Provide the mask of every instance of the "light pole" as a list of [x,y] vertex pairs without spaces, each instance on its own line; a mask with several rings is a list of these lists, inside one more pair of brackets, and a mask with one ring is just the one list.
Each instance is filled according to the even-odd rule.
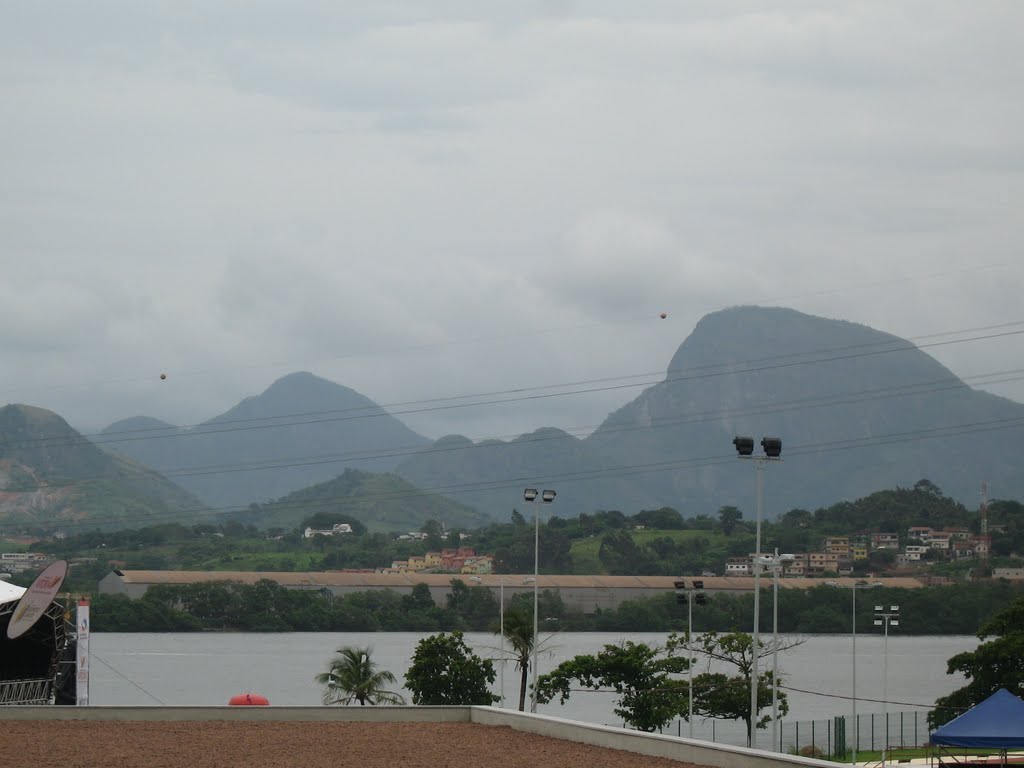
[[[525,488],[523,497],[526,502],[533,504],[535,520],[535,552],[533,616],[533,684],[531,696],[531,712],[535,714],[537,705],[538,648],[539,637],[538,632],[538,592],[539,570],[539,508],[535,505],[538,497],[538,491],[533,488]],[[551,503],[556,495],[556,491],[545,489],[540,494],[541,501],[545,503]]]
[[703,590],[704,585],[703,580],[692,580],[692,587],[687,587],[685,580],[676,580],[674,584],[676,591],[676,601],[680,604],[684,602],[688,605],[688,630],[687,634],[688,660],[688,716],[689,738],[693,739],[693,708],[692,667],[693,661],[692,640],[692,607],[694,602],[700,605],[706,604],[706,596]]
[[777,662],[778,650],[778,586],[779,574],[785,563],[791,562],[796,559],[794,554],[779,554],[776,547],[774,556],[760,557],[761,564],[767,567],[773,575],[773,639],[772,704],[772,752],[780,748],[778,741],[778,701],[777,697],[778,687],[778,666]]
[[751,690],[749,747],[756,748],[756,735],[758,687],[759,621],[760,582],[760,567],[761,526],[763,499],[763,474],[765,462],[769,460],[781,460],[781,439],[773,437],[765,437],[760,441],[765,456],[753,457],[754,440],[751,436],[735,436],[733,442],[740,459],[753,459],[757,472],[756,524],[756,537],[753,567],[754,585],[754,617],[752,639]]
[[887,642],[889,626],[899,626],[899,605],[891,605],[889,610],[885,611],[883,606],[876,604],[874,626],[884,625],[883,658],[883,711],[885,719],[885,741],[882,752],[882,767],[886,764],[887,753],[890,745],[889,740],[889,722],[887,708]]
[[856,669],[856,594],[859,589],[868,589],[881,586],[880,582],[871,583],[861,580],[847,585],[834,581],[826,582],[829,586],[847,588],[851,590],[852,604],[852,627],[851,631],[852,647],[852,691],[851,695],[852,705],[852,727],[853,733],[851,759],[852,764],[856,764],[857,740],[858,732],[857,720]]

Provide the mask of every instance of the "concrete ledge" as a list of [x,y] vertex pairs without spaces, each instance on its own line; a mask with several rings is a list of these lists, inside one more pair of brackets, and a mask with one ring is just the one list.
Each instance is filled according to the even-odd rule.
[[763,751],[710,742],[643,732],[503,709],[488,707],[472,707],[472,722],[487,725],[503,725],[522,731],[560,739],[719,768],[811,768],[837,768],[835,763],[818,759]]
[[828,761],[611,727],[493,707],[375,706],[218,706],[0,706],[0,720],[47,720],[187,722],[213,721],[260,722],[406,722],[431,723],[469,722],[491,726],[505,726],[523,732],[580,743],[719,768],[836,768],[836,764]]

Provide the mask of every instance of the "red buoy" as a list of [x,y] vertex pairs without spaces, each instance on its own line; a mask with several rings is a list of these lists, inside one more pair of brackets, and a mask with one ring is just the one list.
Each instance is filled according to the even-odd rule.
[[247,693],[243,694],[238,694],[231,697],[228,704],[234,706],[265,706],[269,705],[269,701],[265,696],[258,694]]

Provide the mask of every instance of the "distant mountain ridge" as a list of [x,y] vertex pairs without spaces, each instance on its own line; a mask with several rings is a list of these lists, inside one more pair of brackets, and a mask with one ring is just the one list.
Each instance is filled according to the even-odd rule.
[[66,421],[51,411],[27,405],[11,404],[0,408],[0,532],[39,527],[77,529],[87,520],[90,528],[113,528],[163,522],[173,517],[198,522],[208,518],[209,512],[199,500],[148,468],[126,458],[100,449],[68,425]]
[[673,506],[687,515],[714,514],[723,505],[736,505],[753,517],[756,476],[751,462],[737,460],[731,441],[735,434],[781,437],[783,458],[765,471],[765,516],[770,519],[792,508],[812,509],[886,488],[909,487],[926,477],[959,502],[973,507],[984,479],[998,498],[1024,498],[1024,475],[1018,447],[1024,440],[1024,405],[970,388],[943,366],[907,340],[854,323],[817,317],[782,308],[736,307],[705,315],[672,356],[665,378],[610,414],[593,434],[583,440],[552,426],[513,439],[476,442],[455,434],[430,442],[359,393],[307,373],[294,373],[195,428],[183,429],[144,416],[123,420],[108,427],[96,441],[159,471],[219,511],[264,504],[335,480],[347,469],[396,475],[426,493],[443,493],[490,516],[506,520],[514,507],[523,511],[522,487],[537,485],[558,490],[556,501],[539,513],[569,516],[601,509],[639,510]]
[[963,503],[975,501],[983,479],[1005,499],[1024,496],[1024,474],[1018,446],[1024,438],[1024,405],[969,388],[950,371],[906,340],[854,323],[815,317],[784,308],[736,307],[705,316],[673,356],[665,379],[613,413],[585,440],[545,430],[507,442],[472,445],[459,436],[450,436],[403,462],[397,473],[419,486],[441,475],[448,486],[466,486],[461,500],[501,517],[520,502],[516,489],[474,490],[518,477],[559,490],[550,513],[574,514],[600,509],[639,510],[673,506],[687,515],[716,512],[723,505],[736,505],[753,517],[756,497],[754,467],[737,459],[731,441],[736,434],[781,437],[784,458],[766,469],[765,516],[771,518],[793,507],[814,508],[886,488],[907,487],[926,477]]
[[330,480],[349,468],[373,472],[389,472],[397,466],[404,453],[413,452],[431,443],[362,394],[304,371],[279,378],[260,395],[247,397],[231,409],[190,429],[177,428],[150,417],[136,417],[115,422],[103,431],[97,441],[159,471],[215,508],[225,508],[264,502],[287,495],[293,491]]

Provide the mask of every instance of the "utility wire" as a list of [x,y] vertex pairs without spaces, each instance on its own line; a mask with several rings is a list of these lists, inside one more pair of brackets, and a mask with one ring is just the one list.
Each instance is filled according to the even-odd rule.
[[[293,508],[311,509],[323,505],[336,505],[340,502],[394,501],[420,497],[425,493],[455,495],[474,492],[497,491],[520,487],[524,482],[549,483],[580,481],[686,469],[693,469],[735,463],[735,456],[715,455],[593,469],[559,475],[520,477],[470,483],[463,483],[404,491],[366,494],[358,497],[345,496],[301,500],[286,504],[281,502],[271,505],[278,510]],[[845,441],[798,445],[787,451],[787,455],[805,455],[826,450],[830,452],[865,448],[917,440],[936,439],[1024,426],[1024,417],[1014,419],[979,422],[896,433],[868,438],[856,438]],[[248,506],[226,507],[171,511],[138,519],[147,523],[156,523],[163,519],[178,521],[185,518],[206,519],[213,517],[225,517],[247,510]],[[125,523],[126,517],[95,517],[84,521],[59,521],[62,529],[93,527],[110,522]],[[0,530],[24,527],[24,523],[0,523]]]
[[126,681],[161,705],[166,705],[166,703],[151,693],[143,687],[129,678],[103,659],[98,656],[90,650],[90,657],[99,662]]
[[[761,416],[806,409],[846,405],[898,397],[970,389],[961,379],[952,378],[825,396],[815,399],[806,399],[772,403],[753,404],[750,408],[701,412],[685,416],[656,419],[644,424],[613,425],[602,430],[603,435],[664,428],[745,416]],[[506,443],[490,442],[501,438],[490,438],[477,444],[436,447],[405,446],[369,453],[360,451],[332,454],[323,454],[275,461],[271,460],[173,468],[165,470],[160,474],[170,479],[188,477],[273,469],[292,469],[318,465],[419,455],[423,456],[460,451],[478,451],[513,447]],[[547,433],[520,438],[520,444],[544,443],[557,440],[573,439],[572,435],[564,431],[554,434]],[[65,488],[107,478],[107,476],[92,476],[58,484],[50,484],[48,488]],[[1010,374],[1024,374],[1024,368],[1011,371],[1001,371],[979,375],[974,378],[1000,376],[1005,381],[1021,380],[1024,376],[1006,377]],[[572,427],[568,429],[585,429],[582,427]]]
[[[577,395],[656,385],[662,383],[677,383],[832,362],[1024,334],[1024,329],[996,333],[915,345],[900,339],[794,353],[739,362],[710,364],[686,369],[685,375],[651,379],[656,373],[644,373],[482,393],[443,397],[378,406],[370,405],[324,411],[314,411],[254,418],[208,422],[190,427],[145,428],[109,433],[98,433],[71,441],[64,437],[28,438],[18,441],[9,441],[7,445],[35,445],[64,440],[64,444],[72,445],[91,441],[98,444],[197,436],[230,432],[422,413]],[[932,334],[927,338],[985,330],[996,330],[1024,325],[1024,320],[981,328]],[[830,355],[806,360],[794,360],[790,358],[823,354]],[[880,345],[899,344],[903,346],[880,349],[865,349]],[[642,382],[612,383],[634,378],[643,378]],[[567,387],[577,387],[568,391],[551,391]],[[401,410],[389,411],[385,408],[397,408]],[[849,354],[832,354],[845,351]],[[476,398],[491,398],[480,401]]]

